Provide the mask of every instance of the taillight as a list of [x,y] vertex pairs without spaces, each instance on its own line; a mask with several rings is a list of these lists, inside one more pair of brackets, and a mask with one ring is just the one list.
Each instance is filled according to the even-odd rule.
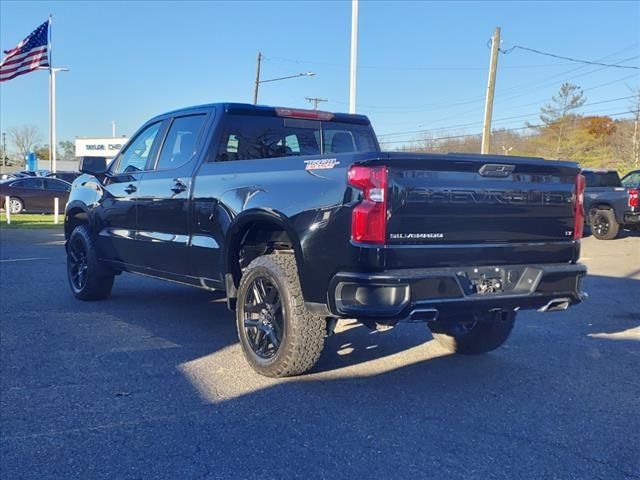
[[634,188],[628,190],[628,196],[629,194],[628,203],[629,207],[633,208],[637,208],[640,206],[639,191],[638,189]]
[[582,174],[578,174],[576,178],[575,185],[574,214],[574,240],[580,239],[583,235],[585,217],[584,210],[584,194],[586,182],[585,178]]
[[386,240],[387,182],[387,167],[351,166],[348,175],[348,184],[362,191],[363,200],[352,210],[352,225],[351,236],[354,241],[363,243],[384,244]]

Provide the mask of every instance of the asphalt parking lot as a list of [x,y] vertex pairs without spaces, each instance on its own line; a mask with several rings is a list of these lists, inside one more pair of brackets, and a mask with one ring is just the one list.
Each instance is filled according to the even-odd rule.
[[608,242],[585,238],[582,253],[591,273],[584,285],[591,296],[589,302],[562,313],[522,313],[510,340],[501,350],[479,357],[447,356],[432,340],[424,325],[403,325],[384,333],[372,333],[358,324],[346,322],[328,342],[318,365],[310,375],[286,380],[265,379],[253,373],[245,363],[237,343],[233,319],[219,295],[132,275],[118,276],[111,299],[93,304],[73,300],[66,282],[62,233],[48,230],[3,230],[1,234],[0,407],[0,476],[4,479],[142,479],[427,478],[496,479],[532,478],[621,479],[640,478],[640,236],[636,234]]

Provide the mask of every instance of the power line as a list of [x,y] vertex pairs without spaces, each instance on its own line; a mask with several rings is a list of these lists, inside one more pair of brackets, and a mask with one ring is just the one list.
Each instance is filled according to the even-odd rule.
[[[536,124],[534,125],[528,125],[521,127],[512,128],[506,129],[505,128],[495,129],[492,131],[505,132],[509,132],[525,130],[529,129],[533,129],[546,126],[543,124]],[[451,136],[441,137],[434,138],[433,140],[438,141],[442,140],[462,138],[471,137],[479,137],[483,134],[479,131],[478,133],[468,134],[463,134]],[[391,141],[380,141],[379,144],[390,144],[409,143],[421,140],[393,140]],[[607,114],[606,116],[613,117],[624,115],[627,115],[633,112],[625,111],[611,114]]]
[[[639,75],[634,73],[632,75],[623,77],[618,79],[593,86],[582,89],[585,92],[590,92],[599,88],[630,79]],[[435,123],[454,119],[466,114],[476,112],[481,110],[481,107],[477,107],[472,109],[461,112],[453,116],[437,119],[430,123]],[[541,103],[548,100],[543,99],[535,102],[517,106],[507,107],[507,109],[511,109],[523,107]],[[449,126],[444,126],[442,127],[435,127],[428,130],[439,130],[449,128]],[[405,133],[405,131],[401,132],[395,132],[388,134],[383,134],[379,136],[395,135],[396,134]],[[498,99],[495,103],[500,103],[503,99]],[[379,116],[382,112],[377,112]],[[522,96],[521,94],[516,96]],[[422,125],[418,125],[419,128]]]
[[517,49],[527,51],[541,55],[547,56],[560,59],[566,60],[571,62],[578,63],[601,66],[614,68],[631,69],[640,70],[640,67],[617,64],[611,64],[603,63],[595,61],[590,61],[578,59],[570,57],[563,56],[526,47],[518,45],[517,45],[505,50],[500,49],[500,53],[507,54],[513,53],[512,52]]
[[[361,104],[364,109],[377,109],[396,110],[396,112],[374,112],[380,114],[400,114],[428,112],[472,104],[478,104],[484,100],[484,97],[479,96],[468,100],[464,100],[446,104],[434,104],[417,106],[413,107],[409,106],[395,106],[389,105],[383,106],[379,105]],[[558,81],[547,81],[552,79],[561,77],[571,72],[585,68],[584,65],[556,75],[546,78],[543,83],[536,83],[525,85],[525,89],[517,93],[505,96],[498,96],[495,101],[496,104],[502,104],[506,100],[520,97],[549,86],[556,85]],[[629,79],[638,76],[637,72],[633,74],[608,82],[596,86],[584,88],[583,91],[591,90]],[[562,79],[566,81],[586,76],[599,71],[604,70],[604,68],[600,68]],[[522,86],[517,86],[498,90],[501,95],[510,91],[519,90]],[[461,113],[457,115],[478,111],[482,109],[482,105]],[[628,61],[636,58],[640,58],[640,54],[629,58],[620,61]],[[347,102],[337,101],[333,103],[347,105]],[[533,102],[523,106],[531,105],[537,102]],[[448,117],[443,120],[449,119],[454,117]]]
[[[405,66],[383,65],[358,65],[359,69],[395,70],[424,70],[428,71],[447,70],[486,70],[486,66],[479,67],[457,66]],[[350,66],[346,64],[297,59],[274,56],[270,57],[265,57],[265,60],[272,60],[281,61],[298,64],[306,64],[346,68]],[[570,63],[562,64],[553,64],[518,65],[503,67],[509,69],[518,69],[539,68],[554,67],[570,65]]]
[[[439,127],[409,131],[389,133],[390,134],[379,134],[378,137],[382,137],[401,136],[410,134],[432,132],[430,131],[444,130],[478,125],[484,123],[481,121],[477,121],[475,122]],[[534,113],[524,114],[496,119],[493,122],[498,122],[540,115],[539,111]],[[630,96],[622,97],[596,102],[589,103],[582,106],[583,107],[619,101],[634,98],[634,94]]]

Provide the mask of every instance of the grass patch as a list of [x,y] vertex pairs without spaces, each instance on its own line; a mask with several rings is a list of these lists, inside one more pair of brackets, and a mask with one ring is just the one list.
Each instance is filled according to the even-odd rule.
[[64,219],[63,215],[59,215],[59,225],[54,224],[54,215],[50,214],[19,214],[10,216],[11,224],[6,224],[6,216],[3,211],[0,215],[0,228],[4,229],[7,228],[45,229],[50,228],[62,228]]

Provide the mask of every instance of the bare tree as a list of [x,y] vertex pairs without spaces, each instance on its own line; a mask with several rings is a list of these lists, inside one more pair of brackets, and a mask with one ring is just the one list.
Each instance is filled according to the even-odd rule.
[[545,124],[545,128],[552,133],[556,143],[556,158],[559,158],[561,151],[562,143],[568,122],[574,119],[573,111],[581,107],[586,101],[584,94],[579,86],[566,82],[562,84],[558,93],[552,97],[551,102],[541,107],[541,111],[540,120]]
[[21,156],[22,161],[28,153],[34,150],[40,138],[40,134],[37,128],[33,125],[22,125],[24,126],[15,127],[8,129],[9,137]]

